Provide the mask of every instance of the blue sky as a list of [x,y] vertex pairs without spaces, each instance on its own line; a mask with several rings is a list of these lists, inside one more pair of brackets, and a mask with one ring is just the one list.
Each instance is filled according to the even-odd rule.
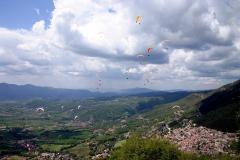
[[0,3],[0,27],[4,27],[6,28],[13,29],[22,28],[27,29],[31,28],[33,24],[37,21],[41,20],[45,20],[47,26],[49,23],[49,21],[51,17],[51,13],[54,7],[53,2],[52,0],[1,0]]

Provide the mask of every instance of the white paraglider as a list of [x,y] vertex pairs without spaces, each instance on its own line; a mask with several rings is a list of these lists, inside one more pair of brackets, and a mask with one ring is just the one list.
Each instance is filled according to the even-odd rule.
[[35,110],[38,112],[44,112],[45,111],[43,107],[39,107]]
[[78,119],[78,116],[76,116],[75,115],[74,120]]

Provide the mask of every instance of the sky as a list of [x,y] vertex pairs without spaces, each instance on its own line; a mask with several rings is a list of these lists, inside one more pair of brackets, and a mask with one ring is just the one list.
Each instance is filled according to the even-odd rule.
[[[130,0],[43,0],[39,1],[33,0],[6,0],[0,2],[0,82],[19,84],[30,84],[62,88],[85,89],[107,91],[138,87],[159,90],[172,90],[176,89],[193,90],[200,90],[216,88],[240,78],[240,0]],[[138,15],[140,19],[136,22]]]
[[4,28],[13,29],[17,29],[22,28],[27,29],[31,29],[33,24],[38,21],[43,20],[45,21],[46,25],[49,25],[51,17],[51,13],[54,9],[54,5],[52,0],[1,0],[0,3],[0,27]]

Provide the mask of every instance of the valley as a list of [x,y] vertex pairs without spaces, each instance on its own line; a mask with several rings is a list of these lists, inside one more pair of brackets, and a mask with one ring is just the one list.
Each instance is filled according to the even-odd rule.
[[[90,159],[107,158],[115,148],[121,147],[128,138],[137,134],[147,138],[156,137],[164,137],[174,142],[179,134],[176,130],[187,125],[191,122],[198,126],[202,125],[209,127],[209,123],[212,122],[209,118],[211,114],[219,114],[218,109],[213,109],[208,113],[201,114],[201,106],[205,106],[205,101],[215,95],[219,91],[199,91],[197,92],[160,92],[151,92],[126,96],[103,97],[78,99],[44,99],[38,98],[10,101],[7,100],[0,103],[0,154],[3,159],[12,156],[18,156],[29,159],[60,159],[66,157],[62,159]],[[232,145],[234,141],[237,141],[237,137],[233,133],[232,138],[218,145],[224,145],[222,149],[227,146],[228,149],[214,151],[214,155],[221,153],[228,154],[230,148],[226,145]],[[228,107],[231,112],[238,113],[239,107],[239,99],[234,99],[235,109],[232,102]],[[193,125],[189,130],[181,133],[185,134],[191,130],[195,134],[200,131],[195,130]],[[220,121],[225,116],[215,116],[216,121]],[[239,91],[239,85],[234,85],[235,90]],[[225,127],[223,131],[232,132],[231,127],[227,131]],[[220,108],[222,114],[228,113],[222,111],[224,107]],[[211,133],[216,131],[206,131],[206,134]],[[206,137],[202,139],[207,142],[209,139]],[[224,91],[231,92],[227,87]],[[40,107],[45,110],[37,110]],[[240,128],[235,128],[234,132],[238,130]],[[196,152],[193,148],[190,152]],[[199,149],[200,153],[206,153]],[[238,121],[235,126],[239,127]],[[238,91],[234,94],[240,95]],[[228,124],[232,121],[226,121]],[[198,109],[200,105],[200,113]]]

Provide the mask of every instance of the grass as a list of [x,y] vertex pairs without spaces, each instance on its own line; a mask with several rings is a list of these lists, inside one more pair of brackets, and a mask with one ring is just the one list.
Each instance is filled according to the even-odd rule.
[[27,160],[27,158],[25,157],[14,155],[15,156],[11,156],[6,159],[7,160]]
[[87,144],[79,144],[75,146],[66,150],[66,152],[67,152],[73,155],[77,158],[81,160],[81,159],[84,160],[90,159],[89,155],[90,151],[90,150]]
[[71,146],[72,145],[66,145],[52,144],[43,144],[40,146],[42,150],[50,152],[59,152],[63,150],[65,148],[67,148]]
[[120,140],[122,141],[118,141],[114,146],[114,148],[118,148],[122,146],[126,143],[126,140]]

